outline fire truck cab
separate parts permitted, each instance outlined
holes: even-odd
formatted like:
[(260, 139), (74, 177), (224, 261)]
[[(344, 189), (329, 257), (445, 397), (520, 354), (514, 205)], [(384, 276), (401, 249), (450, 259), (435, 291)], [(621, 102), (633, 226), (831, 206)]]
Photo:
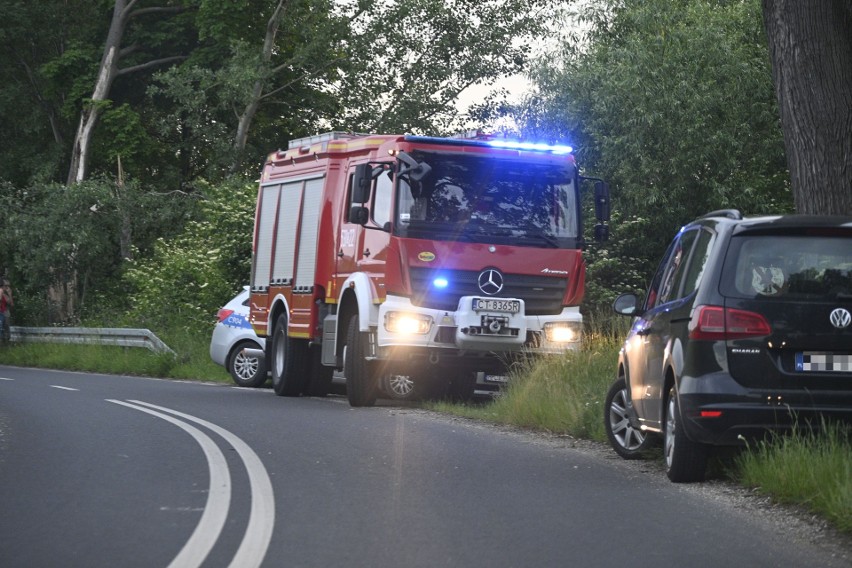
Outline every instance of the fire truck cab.
[[(277, 395), (326, 394), (335, 368), (345, 376), (350, 405), (371, 406), (380, 395), (402, 397), (418, 392), (469, 394), (477, 382), (502, 381), (508, 365), (519, 356), (577, 349), (582, 335), (582, 317), (578, 309), (584, 289), (583, 237), (579, 172), (570, 148), (495, 140), (420, 137), (408, 135), (362, 135), (335, 132), (290, 142), (288, 149), (269, 154), (261, 175), (254, 231), (251, 285), (250, 322), (259, 336), (268, 338), (266, 355)], [(608, 187), (600, 181), (595, 186), (596, 236), (605, 239), (609, 214)]]

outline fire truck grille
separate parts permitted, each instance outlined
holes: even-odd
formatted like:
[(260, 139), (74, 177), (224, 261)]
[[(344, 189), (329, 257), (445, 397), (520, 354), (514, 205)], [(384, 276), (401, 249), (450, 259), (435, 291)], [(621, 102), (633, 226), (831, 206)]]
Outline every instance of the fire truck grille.
[[(479, 271), (441, 270), (440, 276), (447, 280), (447, 286), (440, 290), (433, 287), (433, 281), (440, 273), (432, 269), (411, 268), (410, 275), (413, 294), (411, 300), (414, 305), (425, 308), (454, 311), (458, 308), (459, 299), (463, 296), (485, 296), (477, 285)], [(568, 279), (545, 276), (536, 276), (512, 274), (504, 274), (504, 286), (498, 297), (507, 297), (524, 299), (527, 315), (556, 315), (562, 311), (562, 303)]]

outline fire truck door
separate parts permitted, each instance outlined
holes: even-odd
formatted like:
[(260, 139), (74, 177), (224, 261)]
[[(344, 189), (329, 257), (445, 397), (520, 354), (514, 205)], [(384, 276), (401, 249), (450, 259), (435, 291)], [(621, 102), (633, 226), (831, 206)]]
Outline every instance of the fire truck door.
[(392, 214), (392, 200), (393, 184), (389, 172), (382, 172), (374, 182), (371, 195), (369, 228), (363, 231), (363, 247), (359, 250), (360, 256), (357, 262), (360, 270), (368, 273), (374, 278), (378, 279), (377, 284), (383, 296), (383, 287), (386, 258), (389, 241), (389, 234), (387, 230), (390, 225)]
[(347, 175), (346, 198), (341, 215), (340, 230), (336, 240), (336, 255), (335, 274), (336, 284), (335, 288), (339, 293), (341, 285), (352, 273), (358, 271), (357, 262), (360, 257), (359, 251), (361, 244), (364, 228), (356, 223), (350, 223), (348, 219), (349, 213), (353, 205), (352, 200), (352, 186), (354, 175), (354, 166), (351, 166)]
[(352, 272), (365, 272), (380, 280), (376, 285), (383, 296), (384, 267), (389, 239), (389, 233), (383, 230), (385, 223), (389, 223), (391, 218), (392, 183), (387, 174), (382, 174), (372, 187), (370, 203), (366, 204), (370, 209), (370, 219), (365, 227), (348, 221), (348, 214), (354, 204), (351, 200), (351, 188), (354, 166), (350, 168), (346, 206), (337, 245), (337, 254), (336, 273), (339, 286)]

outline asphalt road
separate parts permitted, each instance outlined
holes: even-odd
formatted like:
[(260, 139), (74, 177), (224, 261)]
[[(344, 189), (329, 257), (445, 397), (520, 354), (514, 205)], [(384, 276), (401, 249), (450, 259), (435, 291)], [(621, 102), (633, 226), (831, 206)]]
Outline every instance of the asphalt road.
[(419, 409), (394, 406), (352, 409), (343, 397), (281, 399), (267, 389), (240, 389), (225, 385), (0, 367), (0, 565), (4, 567), (259, 566), (304, 567), (624, 567), (758, 567), (851, 566), (850, 556), (732, 505), (599, 454), (462, 420), (447, 419)]

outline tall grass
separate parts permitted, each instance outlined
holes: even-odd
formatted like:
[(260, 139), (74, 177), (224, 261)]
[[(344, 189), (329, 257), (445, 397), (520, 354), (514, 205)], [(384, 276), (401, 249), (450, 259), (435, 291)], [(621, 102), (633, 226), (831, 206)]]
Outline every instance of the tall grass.
[(510, 374), (509, 383), (502, 395), (487, 405), (462, 405), (446, 403), (435, 403), (432, 408), (440, 411), (550, 432), (601, 441), (605, 440), (603, 425), (603, 401), (610, 384), (614, 379), (617, 356), (621, 340), (613, 334), (599, 334), (584, 343), (580, 350), (557, 356), (534, 358), (513, 368)]
[(774, 436), (759, 443), (737, 457), (737, 477), (744, 485), (752, 487), (780, 502), (802, 506), (825, 517), (841, 531), (852, 533), (852, 430), (847, 426), (828, 424), (818, 432), (798, 428), (789, 436)]

